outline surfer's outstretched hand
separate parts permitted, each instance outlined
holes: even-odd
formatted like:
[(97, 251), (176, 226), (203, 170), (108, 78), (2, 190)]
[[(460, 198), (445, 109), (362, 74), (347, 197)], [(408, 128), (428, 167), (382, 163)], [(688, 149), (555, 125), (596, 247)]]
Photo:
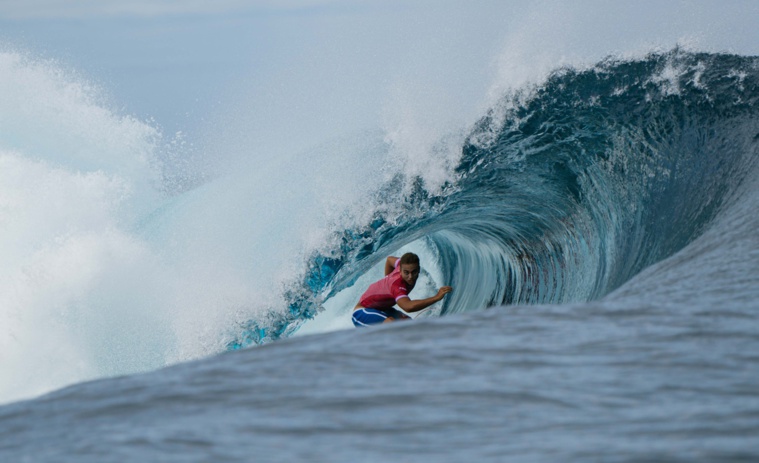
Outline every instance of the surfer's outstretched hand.
[(446, 294), (452, 291), (452, 287), (450, 286), (444, 286), (440, 288), (439, 289), (437, 295), (438, 298), (442, 300), (442, 299), (444, 296)]

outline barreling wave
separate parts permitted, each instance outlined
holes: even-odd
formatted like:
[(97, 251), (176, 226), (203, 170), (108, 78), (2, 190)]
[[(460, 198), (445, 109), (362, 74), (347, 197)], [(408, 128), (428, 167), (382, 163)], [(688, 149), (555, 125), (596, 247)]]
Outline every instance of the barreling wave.
[(420, 239), (437, 254), (444, 281), (456, 289), (445, 302), (441, 315), (507, 304), (566, 303), (598, 299), (617, 288), (646, 267), (678, 252), (710, 226), (729, 203), (738, 200), (739, 185), (756, 168), (759, 121), (756, 102), (759, 97), (759, 59), (734, 55), (694, 53), (678, 49), (629, 60), (609, 58), (588, 69), (561, 68), (552, 73), (543, 84), (504, 96), (474, 127), (463, 146), (456, 182), (446, 186), (441, 195), (429, 195), (418, 182), (411, 193), (398, 198), (396, 185), (387, 185), (388, 201), (399, 202), (408, 215), (389, 218), (378, 213), (370, 225), (340, 232), (340, 246), (312, 257), (306, 277), (288, 290), (289, 310), (286, 315), (272, 315), (269, 320), (248, 323), (239, 337), (227, 347), (234, 349), (288, 335), (319, 311), (322, 303), (349, 286), (387, 253)]

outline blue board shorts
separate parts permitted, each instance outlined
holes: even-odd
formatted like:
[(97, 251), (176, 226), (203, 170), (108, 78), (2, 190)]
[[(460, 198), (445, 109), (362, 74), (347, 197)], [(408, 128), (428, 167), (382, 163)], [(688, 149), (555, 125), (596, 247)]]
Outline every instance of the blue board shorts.
[(354, 325), (357, 327), (369, 326), (383, 323), (388, 317), (398, 319), (407, 318), (407, 316), (398, 310), (392, 308), (383, 310), (371, 308), (361, 308), (353, 311), (352, 320)]

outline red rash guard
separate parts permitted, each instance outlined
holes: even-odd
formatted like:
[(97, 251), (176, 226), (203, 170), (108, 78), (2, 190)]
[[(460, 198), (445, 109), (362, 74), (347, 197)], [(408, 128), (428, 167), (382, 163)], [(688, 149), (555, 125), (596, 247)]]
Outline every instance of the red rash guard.
[(402, 279), (400, 272), (400, 259), (398, 259), (394, 270), (382, 279), (372, 284), (361, 297), (359, 303), (362, 307), (380, 309), (389, 309), (393, 307), (400, 298), (409, 297), (408, 294), (414, 287), (409, 285)]

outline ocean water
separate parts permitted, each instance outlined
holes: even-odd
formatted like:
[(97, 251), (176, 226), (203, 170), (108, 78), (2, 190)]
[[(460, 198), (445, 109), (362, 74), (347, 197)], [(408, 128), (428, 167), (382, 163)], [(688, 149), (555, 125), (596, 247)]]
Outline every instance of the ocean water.
[[(555, 66), (547, 74), (498, 90), (472, 121), (427, 132), (410, 116), (404, 124), (331, 134), (303, 151), (274, 151), (238, 158), (214, 152), (212, 164), (180, 134), (169, 136), (152, 123), (111, 110), (96, 85), (60, 64), (12, 50), (0, 51), (0, 319), (0, 401), (0, 461), (465, 461), (759, 461), (759, 57), (679, 46)], [(360, 330), (351, 328), (349, 312), (367, 285), (381, 275), (385, 256), (417, 251), (424, 270), (413, 296), (424, 297), (445, 283), (455, 288), (446, 300), (406, 322)]]

